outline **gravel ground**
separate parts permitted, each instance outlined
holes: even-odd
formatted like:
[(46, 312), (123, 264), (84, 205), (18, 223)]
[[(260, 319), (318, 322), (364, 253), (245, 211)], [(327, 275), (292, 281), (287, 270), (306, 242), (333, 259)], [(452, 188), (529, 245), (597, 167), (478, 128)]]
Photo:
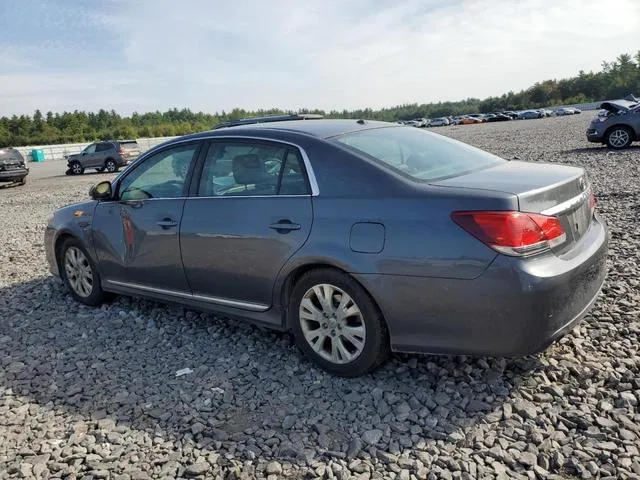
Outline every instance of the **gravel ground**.
[(595, 186), (599, 208), (611, 229), (610, 272), (601, 298), (584, 322), (542, 355), (520, 359), (396, 355), (377, 372), (358, 379), (337, 379), (315, 369), (299, 354), (289, 335), (270, 332), (210, 314), (123, 297), (97, 310), (75, 304), (46, 269), (42, 238), (43, 226), (53, 208), (87, 197), (88, 185), (109, 175), (66, 177), (50, 165), (35, 165), (27, 187), (0, 188), (0, 474), (0, 478), (102, 478), (125, 479), (170, 478), (386, 478), (411, 479), (640, 478), (640, 428), (639, 277), (640, 234), (638, 230), (640, 147), (616, 154), (585, 142), (584, 131), (593, 112), (569, 117), (433, 129), (509, 158), (568, 163), (586, 167)]

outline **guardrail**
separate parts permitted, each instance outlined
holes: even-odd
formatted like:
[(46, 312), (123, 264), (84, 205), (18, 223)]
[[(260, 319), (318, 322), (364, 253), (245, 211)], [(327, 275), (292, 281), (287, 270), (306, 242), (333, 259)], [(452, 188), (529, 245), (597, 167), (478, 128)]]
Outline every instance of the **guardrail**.
[[(44, 153), (44, 161), (49, 161), (64, 160), (66, 155), (78, 153), (93, 142), (86, 142), (82, 143), (63, 144), (45, 145), (39, 145), (16, 147), (21, 153), (27, 161), (33, 161), (32, 154), (32, 150), (42, 150)], [(147, 150), (158, 144), (177, 137), (154, 137), (152, 138), (142, 138), (136, 139), (142, 152)]]

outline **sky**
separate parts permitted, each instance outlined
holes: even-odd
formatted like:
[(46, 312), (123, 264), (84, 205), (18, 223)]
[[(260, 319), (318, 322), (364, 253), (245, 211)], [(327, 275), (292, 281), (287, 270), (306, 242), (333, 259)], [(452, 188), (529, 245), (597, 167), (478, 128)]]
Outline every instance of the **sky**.
[(480, 98), (524, 89), (541, 80), (574, 76), (579, 70), (597, 71), (603, 61), (640, 50), (640, 0), (629, 0), (137, 0), (0, 0), (0, 116), (52, 111), (114, 109), (122, 114), (181, 108), (212, 113), (235, 108), (330, 109), (383, 108), (402, 104)]

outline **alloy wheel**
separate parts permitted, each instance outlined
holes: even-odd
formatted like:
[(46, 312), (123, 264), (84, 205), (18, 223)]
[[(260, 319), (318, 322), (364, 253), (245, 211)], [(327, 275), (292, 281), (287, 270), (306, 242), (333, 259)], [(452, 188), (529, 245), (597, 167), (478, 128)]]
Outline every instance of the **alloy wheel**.
[(299, 318), (303, 335), (310, 347), (322, 358), (334, 364), (345, 364), (353, 361), (363, 352), (366, 341), (366, 328), (361, 310), (352, 297), (341, 289), (331, 284), (320, 284), (312, 287), (303, 296), (299, 309)]
[(72, 246), (65, 251), (64, 267), (67, 279), (71, 287), (78, 296), (85, 298), (90, 296), (93, 290), (93, 273), (92, 268), (85, 254), (78, 247)]
[(71, 168), (73, 173), (77, 175), (82, 173), (82, 166), (78, 163), (74, 163)]
[(609, 138), (610, 144), (615, 148), (621, 148), (627, 145), (629, 141), (630, 137), (629, 132), (623, 129), (616, 129), (610, 133)]

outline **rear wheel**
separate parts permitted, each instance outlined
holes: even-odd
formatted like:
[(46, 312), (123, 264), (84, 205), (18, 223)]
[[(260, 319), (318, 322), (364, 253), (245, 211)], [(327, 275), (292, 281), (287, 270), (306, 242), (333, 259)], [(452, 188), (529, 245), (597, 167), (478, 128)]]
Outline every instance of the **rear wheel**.
[(331, 374), (344, 377), (356, 377), (369, 372), (385, 361), (389, 351), (386, 325), (377, 307), (365, 289), (351, 277), (341, 272), (330, 269), (318, 269), (306, 273), (297, 282), (292, 293), (288, 311), (292, 329), (299, 347), (313, 362)]
[(70, 170), (71, 174), (75, 175), (79, 175), (83, 173), (84, 173), (84, 169), (80, 163), (76, 161), (73, 161), (70, 166)]
[(60, 272), (63, 280), (72, 297), (77, 301), (86, 305), (93, 306), (99, 305), (107, 299), (107, 295), (103, 290), (101, 286), (99, 274), (96, 267), (88, 254), (80, 242), (74, 238), (67, 238), (60, 249), (59, 257)]
[(116, 172), (118, 168), (116, 162), (112, 159), (107, 159), (105, 163), (105, 167), (104, 168), (107, 172), (112, 173)]
[(621, 126), (619, 127), (614, 127), (610, 130), (608, 132), (606, 136), (606, 142), (609, 148), (614, 149), (623, 149), (629, 147), (633, 140), (633, 135), (630, 129), (626, 127)]

